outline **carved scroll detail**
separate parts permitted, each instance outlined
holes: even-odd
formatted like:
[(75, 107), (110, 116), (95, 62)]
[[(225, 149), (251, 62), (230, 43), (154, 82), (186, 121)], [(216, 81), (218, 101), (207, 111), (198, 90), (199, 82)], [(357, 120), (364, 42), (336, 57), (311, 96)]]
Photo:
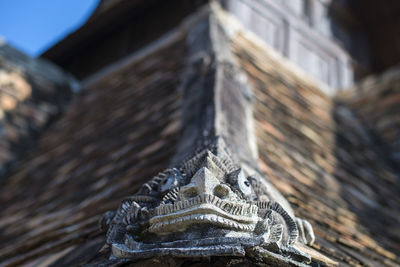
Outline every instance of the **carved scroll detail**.
[[(263, 249), (305, 262), (311, 261), (309, 257), (296, 248), (296, 242), (312, 243), (314, 238), (311, 226), (308, 222), (294, 217), (271, 195), (261, 181), (262, 175), (250, 175), (238, 165), (234, 163), (222, 138), (217, 138), (213, 143), (200, 150), (175, 168), (165, 170), (143, 185), (138, 193), (123, 200), (116, 212), (107, 212), (101, 220), (102, 229), (107, 230), (107, 242), (112, 248), (112, 256), (119, 258), (144, 258), (154, 256), (167, 255), (183, 257), (202, 256), (221, 256), (226, 255), (243, 256), (252, 249)], [(302, 236), (299, 241), (299, 231)]]

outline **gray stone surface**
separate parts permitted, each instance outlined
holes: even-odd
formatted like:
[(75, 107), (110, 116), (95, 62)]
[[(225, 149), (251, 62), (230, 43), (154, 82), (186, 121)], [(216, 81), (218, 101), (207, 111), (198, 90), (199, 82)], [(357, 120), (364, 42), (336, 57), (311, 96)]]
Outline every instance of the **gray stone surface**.
[(100, 221), (101, 228), (107, 231), (107, 243), (112, 249), (112, 257), (136, 259), (158, 256), (189, 257), (224, 256), (245, 256), (255, 250), (265, 250), (280, 255), (283, 261), (291, 259), (300, 262), (310, 263), (311, 258), (296, 248), (297, 241), (312, 245), (315, 238), (311, 225), (306, 221), (295, 217), (279, 204), (259, 174), (249, 174), (233, 161), (223, 139), (217, 137), (211, 144), (197, 152), (190, 158), (175, 168), (165, 170), (143, 185), (138, 193), (123, 200), (116, 212), (107, 212)]
[(283, 261), (293, 259), (298, 262), (311, 263), (311, 258), (296, 248), (297, 241), (312, 245), (315, 239), (311, 225), (306, 221), (295, 217), (287, 201), (257, 170), (257, 151), (253, 148), (254, 136), (248, 124), (252, 122), (252, 97), (244, 75), (238, 67), (231, 52), (231, 46), (222, 26), (213, 12), (206, 12), (204, 20), (194, 26), (187, 36), (188, 50), (186, 71), (183, 75), (184, 99), (183, 132), (177, 155), (173, 160), (171, 168), (162, 172), (143, 185), (137, 193), (124, 199), (116, 212), (107, 212), (102, 218), (100, 224), (102, 229), (107, 230), (107, 245), (111, 247), (112, 257), (136, 259), (158, 256), (187, 257), (232, 256), (250, 256), (254, 250), (263, 249), (282, 256)]

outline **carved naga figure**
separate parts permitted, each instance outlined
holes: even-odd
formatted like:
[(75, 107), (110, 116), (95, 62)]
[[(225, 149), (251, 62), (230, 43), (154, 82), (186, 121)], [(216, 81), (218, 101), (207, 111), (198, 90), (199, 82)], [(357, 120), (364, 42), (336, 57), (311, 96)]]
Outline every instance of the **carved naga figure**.
[(310, 262), (310, 257), (296, 248), (296, 241), (310, 245), (315, 241), (311, 225), (305, 220), (295, 218), (286, 200), (263, 178), (258, 174), (249, 174), (242, 168), (234, 163), (226, 146), (220, 137), (214, 143), (200, 150), (178, 167), (165, 170), (143, 185), (136, 194), (123, 200), (116, 212), (106, 212), (101, 221), (102, 228), (107, 231), (107, 242), (111, 247), (113, 256), (119, 258), (142, 258), (166, 255), (181, 257), (214, 256), (243, 256), (251, 250), (262, 250), (289, 257), (300, 262)]

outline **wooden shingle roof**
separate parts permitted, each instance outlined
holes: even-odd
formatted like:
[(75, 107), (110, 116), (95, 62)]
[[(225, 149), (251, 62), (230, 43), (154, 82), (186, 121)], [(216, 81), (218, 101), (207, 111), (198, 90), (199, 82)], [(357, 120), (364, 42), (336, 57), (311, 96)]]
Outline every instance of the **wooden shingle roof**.
[[(200, 42), (192, 42), (193, 48), (184, 33), (170, 42), (134, 61), (90, 80), (82, 91), (76, 95), (65, 114), (41, 135), (37, 148), (6, 181), (0, 189), (0, 265), (81, 266), (85, 264), (123, 266), (161, 266), (166, 265), (185, 266), (196, 263), (200, 266), (215, 264), (245, 264), (237, 259), (152, 259), (141, 262), (121, 262), (108, 260), (109, 255), (102, 250), (105, 234), (99, 231), (97, 221), (103, 212), (116, 209), (122, 198), (134, 193), (141, 184), (168, 166), (179, 150), (185, 119), (183, 112), (190, 110), (183, 85), (208, 91), (210, 86), (229, 85), (229, 80), (219, 84), (212, 71), (220, 62), (212, 64), (203, 56)], [(384, 154), (361, 117), (368, 114), (356, 105), (357, 101), (350, 96), (328, 97), (318, 89), (318, 84), (241, 29), (225, 27), (232, 22), (220, 10), (210, 9), (214, 16), (218, 17), (218, 27), (224, 29), (230, 37), (230, 43), (223, 47), (231, 49), (238, 67), (248, 76), (246, 82), (253, 95), (254, 105), (254, 130), (258, 146), (259, 166), (266, 176), (288, 199), (297, 215), (310, 221), (318, 238), (312, 248), (302, 248), (313, 257), (313, 265), (399, 266), (400, 254), (398, 225), (400, 221), (399, 172), (388, 155)], [(187, 50), (197, 52), (197, 61), (187, 58)], [(213, 48), (216, 60), (227, 51)], [(374, 85), (377, 89), (386, 82), (376, 77)], [(234, 114), (235, 109), (224, 103), (225, 107)], [(187, 70), (188, 61), (194, 69)], [(192, 80), (183, 80), (189, 74)], [(226, 89), (220, 87), (221, 92), (227, 93)]]
[(63, 71), (55, 65), (42, 59), (35, 59), (31, 58), (5, 43), (0, 41), (0, 180), (5, 176), (12, 166), (16, 164), (21, 157), (35, 144), (36, 138), (49, 124), (53, 120), (63, 112), (65, 107), (69, 102), (73, 91), (78, 89), (79, 85), (71, 76)]
[(35, 265), (54, 260), (77, 247), (86, 240), (92, 240), (86, 246), (98, 250), (97, 245), (104, 242), (102, 235), (98, 241), (99, 232), (97, 222), (101, 213), (117, 206), (122, 197), (134, 193), (143, 182), (165, 168), (174, 152), (180, 126), (180, 119), (181, 94), (179, 88), (179, 74), (182, 67), (183, 51), (181, 42), (177, 42), (164, 50), (129, 65), (125, 69), (94, 83), (77, 94), (65, 114), (49, 129), (42, 135), (36, 149), (7, 180), (0, 190), (0, 229), (0, 265), (12, 266), (27, 263)]
[(359, 119), (371, 133), (380, 148), (389, 158), (393, 164), (400, 165), (400, 67), (398, 66), (389, 70), (382, 75), (376, 76), (372, 76), (359, 83), (356, 87), (351, 90), (345, 91), (340, 94), (338, 98), (345, 102), (356, 112)]
[[(256, 100), (255, 109), (256, 128), (261, 167), (269, 178), (293, 205), (298, 216), (308, 219), (314, 227), (317, 237), (315, 248), (341, 265), (394, 266), (400, 263), (397, 256), (400, 251), (397, 227), (400, 221), (399, 172), (388, 160), (389, 156), (381, 151), (365, 126), (359, 119), (357, 113), (363, 110), (356, 109), (345, 100), (328, 97), (321, 93), (316, 86), (302, 76), (292, 72), (280, 61), (268, 55), (267, 51), (251, 42), (242, 36), (238, 36), (233, 42), (236, 53), (253, 86)], [(393, 84), (389, 81), (380, 81), (378, 77), (374, 86), (378, 87)], [(369, 108), (384, 111), (378, 108), (380, 102), (374, 102)], [(355, 98), (365, 98), (361, 91)]]

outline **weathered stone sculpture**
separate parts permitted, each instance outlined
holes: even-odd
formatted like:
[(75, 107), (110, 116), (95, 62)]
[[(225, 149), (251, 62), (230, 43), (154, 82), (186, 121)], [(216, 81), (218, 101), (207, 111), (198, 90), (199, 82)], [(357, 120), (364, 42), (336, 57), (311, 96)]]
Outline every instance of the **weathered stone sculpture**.
[[(251, 91), (244, 74), (236, 64), (224, 28), (215, 15), (219, 9), (212, 5), (210, 10), (206, 9), (204, 14), (200, 13), (196, 24), (187, 35), (187, 50), (186, 70), (183, 74), (184, 101), (181, 139), (175, 157), (171, 159), (172, 167), (159, 174), (143, 185), (136, 194), (123, 200), (116, 212), (109, 212), (104, 215), (101, 222), (102, 228), (107, 231), (107, 244), (111, 247), (112, 257), (136, 259), (159, 256), (186, 257), (230, 256), (255, 256), (263, 255), (278, 259), (279, 263), (300, 264), (311, 261), (309, 256), (297, 249), (296, 242), (311, 244), (315, 241), (311, 225), (306, 221), (295, 217), (286, 199), (257, 170), (257, 152), (254, 135), (252, 131), (252, 108)], [(195, 152), (187, 159), (183, 156), (197, 147)]]
[(107, 229), (107, 242), (111, 247), (113, 256), (119, 258), (141, 258), (166, 255), (181, 257), (214, 256), (243, 256), (249, 251), (264, 250), (283, 255), (302, 262), (308, 262), (310, 258), (295, 247), (297, 241), (312, 245), (314, 238), (313, 230), (308, 222), (294, 217), (286, 203), (277, 202), (282, 196), (277, 196), (277, 191), (269, 186), (258, 174), (250, 174), (234, 163), (222, 139), (218, 137), (211, 145), (200, 150), (178, 167), (164, 171), (142, 186), (136, 194), (123, 200), (116, 212), (109, 212), (104, 215), (101, 222), (103, 229)]

